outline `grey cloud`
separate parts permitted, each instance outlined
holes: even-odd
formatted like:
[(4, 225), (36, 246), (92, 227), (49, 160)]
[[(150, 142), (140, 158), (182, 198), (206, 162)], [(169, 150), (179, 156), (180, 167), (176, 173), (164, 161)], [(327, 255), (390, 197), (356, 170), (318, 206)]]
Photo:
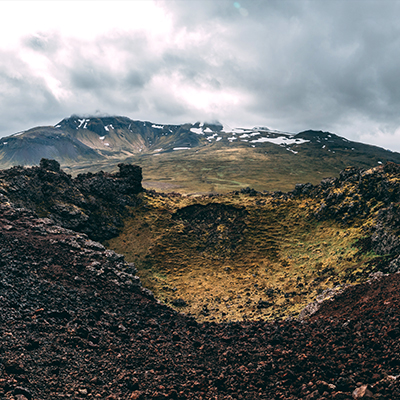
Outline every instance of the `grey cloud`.
[(145, 85), (149, 80), (149, 78), (145, 72), (138, 70), (132, 70), (127, 73), (127, 74), (124, 79), (123, 82), (124, 87), (128, 89), (137, 88), (143, 88)]
[(223, 75), (221, 68), (217, 68), (211, 65), (204, 57), (204, 52), (208, 49), (197, 48), (193, 50), (190, 49), (180, 53), (173, 51), (166, 52), (163, 56), (163, 67), (160, 71), (174, 72), (178, 72), (182, 78), (182, 82), (188, 83), (198, 87), (199, 88), (208, 88), (218, 90), (222, 87), (221, 80), (221, 75)]
[[(7, 108), (10, 103), (30, 118), (33, 125), (47, 114), (49, 122), (73, 113), (92, 113), (97, 109), (107, 113), (123, 114), (139, 119), (152, 119), (156, 122), (185, 122), (192, 118), (202, 119), (200, 111), (186, 103), (172, 90), (170, 77), (174, 77), (174, 84), (214, 93), (236, 93), (240, 101), (222, 114), (203, 117), (236, 121), (246, 126), (263, 124), (295, 132), (309, 128), (342, 130), (354, 138), (361, 137), (360, 129), (368, 126), (393, 130), (400, 126), (400, 86), (397, 82), (400, 68), (400, 26), (398, 22), (400, 3), (395, 1), (345, 0), (324, 1), (276, 0), (244, 0), (235, 2), (230, 0), (199, 1), (159, 0), (160, 4), (173, 16), (173, 35), (196, 35), (203, 38), (189, 45), (178, 46), (165, 42), (160, 51), (147, 33), (116, 32), (98, 38), (92, 42), (75, 39), (65, 44), (63, 36), (44, 32), (23, 38), (23, 45), (49, 59), (49, 72), (69, 94), (57, 100), (42, 80), (38, 79), (26, 64), (18, 60), (18, 53), (1, 54), (0, 72), (2, 116), (13, 115)], [(64, 51), (70, 52), (67, 61), (61, 57)], [(7, 129), (3, 121), (3, 132)]]
[(71, 82), (74, 88), (84, 90), (93, 90), (97, 92), (101, 92), (105, 88), (109, 88), (115, 86), (115, 79), (110, 71), (105, 71), (97, 65), (88, 65), (70, 71), (71, 75), (70, 76)]
[[(190, 28), (201, 24), (205, 25), (219, 22), (236, 24), (236, 28), (240, 30), (240, 25), (247, 19), (252, 21), (252, 24), (256, 23), (260, 23), (277, 18), (289, 18), (296, 17), (304, 7), (305, 1), (293, 0), (249, 0), (235, 1), (229, 0), (205, 1), (158, 0), (158, 2), (168, 10), (172, 10), (176, 18), (177, 22)], [(246, 10), (245, 13), (240, 12), (241, 9)]]
[(40, 32), (34, 35), (30, 35), (22, 39), (22, 44), (28, 48), (38, 52), (43, 53), (51, 54), (56, 52), (60, 47), (62, 43), (58, 33), (54, 32), (49, 33), (45, 32), (41, 33)]
[[(379, 24), (374, 21), (374, 14), (382, 24), (387, 24), (391, 13), (381, 11), (375, 14), (376, 3), (366, 2), (365, 7), (370, 6), (369, 12), (351, 4), (353, 18), (341, 19), (347, 15), (348, 10), (343, 2), (326, 2), (335, 3), (335, 7), (324, 7), (321, 2), (315, 9), (310, 7), (311, 3), (303, 2), (307, 5), (295, 19), (275, 19), (270, 27), (253, 26), (249, 23), (243, 23), (230, 43), (239, 43), (236, 47), (237, 54), (244, 53), (251, 47), (250, 53), (255, 59), (252, 64), (237, 56), (240, 61), (241, 69), (236, 72), (236, 83), (243, 88), (248, 87), (254, 96), (254, 106), (260, 113), (265, 110), (268, 117), (284, 116), (290, 113), (293, 123), (307, 121), (310, 125), (316, 122), (322, 125), (332, 124), (332, 119), (348, 119), (350, 113), (355, 111), (367, 113), (379, 122), (392, 115), (398, 105), (400, 98), (395, 82), (399, 65), (398, 35), (392, 33), (399, 28), (383, 29), (383, 33), (379, 32)], [(264, 15), (266, 21), (270, 21), (270, 15)], [(367, 15), (371, 19), (365, 21)]]
[[(154, 95), (150, 101), (151, 105), (157, 113), (162, 115), (163, 117), (167, 116), (170, 118), (183, 117), (188, 114), (188, 110), (184, 107), (182, 103), (178, 101), (172, 96), (169, 97), (165, 96), (160, 96)], [(182, 121), (183, 123), (188, 121)]]
[(31, 74), (26, 64), (15, 58), (13, 54), (9, 52), (0, 52), (0, 60), (8, 60), (0, 65), (0, 105), (0, 131), (3, 136), (32, 127), (32, 123), (39, 124), (49, 124), (48, 116), (55, 112), (60, 112), (60, 104), (48, 89), (45, 83), (42, 79)]

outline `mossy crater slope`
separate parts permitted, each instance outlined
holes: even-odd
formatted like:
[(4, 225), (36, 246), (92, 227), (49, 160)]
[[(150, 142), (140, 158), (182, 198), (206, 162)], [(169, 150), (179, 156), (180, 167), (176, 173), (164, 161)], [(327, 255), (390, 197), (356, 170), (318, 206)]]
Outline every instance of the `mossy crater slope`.
[(202, 320), (235, 320), (265, 318), (270, 319), (298, 314), (302, 308), (324, 290), (340, 285), (365, 281), (371, 273), (379, 270), (388, 271), (400, 253), (397, 225), (392, 221), (399, 221), (400, 181), (400, 166), (391, 163), (370, 170), (348, 169), (342, 172), (339, 178), (326, 179), (318, 185), (297, 185), (294, 191), (287, 193), (274, 192), (262, 193), (251, 190), (244, 190), (216, 196), (201, 196), (163, 195), (152, 192), (142, 194), (142, 203), (132, 210), (132, 217), (125, 221), (125, 227), (119, 237), (109, 241), (107, 245), (136, 263), (143, 284), (152, 290), (159, 299)]

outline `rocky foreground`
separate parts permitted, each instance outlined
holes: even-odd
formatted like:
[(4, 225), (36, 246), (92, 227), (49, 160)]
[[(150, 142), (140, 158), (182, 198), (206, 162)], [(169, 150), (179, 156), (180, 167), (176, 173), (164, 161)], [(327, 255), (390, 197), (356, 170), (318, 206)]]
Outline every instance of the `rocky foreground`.
[(222, 324), (207, 323), (201, 324), (160, 304), (145, 290), (141, 288), (133, 266), (124, 262), (123, 258), (84, 236), (62, 228), (47, 220), (38, 218), (30, 211), (3, 204), (0, 209), (0, 244), (2, 251), (0, 266), (0, 301), (1, 362), (0, 397), (11, 399), (61, 399), (66, 398), (143, 399), (350, 399), (357, 391), (365, 397), (391, 399), (400, 398), (400, 274), (385, 276), (348, 289), (334, 301), (325, 303), (309, 322), (300, 322), (296, 320), (268, 323), (262, 321)]
[(0, 398), (21, 400), (40, 399), (261, 399), (344, 399), (361, 398), (400, 399), (400, 274), (377, 275), (367, 283), (349, 287), (331, 301), (325, 301), (311, 319), (268, 322), (254, 321), (221, 324), (211, 323), (197, 323), (194, 319), (178, 313), (154, 299), (149, 291), (142, 288), (133, 265), (125, 262), (124, 257), (107, 249), (87, 236), (57, 225), (53, 219), (42, 218), (25, 208), (18, 208), (2, 195), (0, 203), (0, 336)]

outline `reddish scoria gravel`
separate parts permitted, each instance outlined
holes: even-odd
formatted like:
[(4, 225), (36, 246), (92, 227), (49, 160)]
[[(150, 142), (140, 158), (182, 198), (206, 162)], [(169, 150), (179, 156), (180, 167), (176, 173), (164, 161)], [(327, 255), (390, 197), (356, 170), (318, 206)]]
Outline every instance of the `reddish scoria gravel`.
[(334, 301), (328, 301), (309, 322), (287, 321), (268, 323), (261, 321), (222, 324), (208, 323), (201, 324), (160, 304), (139, 288), (133, 266), (125, 263), (123, 258), (79, 234), (57, 227), (48, 220), (40, 220), (27, 210), (17, 210), (3, 204), (0, 208), (0, 335), (0, 398), (24, 400), (37, 399), (289, 399), (351, 399), (354, 389), (369, 384), (367, 393), (378, 399), (400, 399), (400, 361), (399, 318), (400, 274), (394, 275), (348, 289)]

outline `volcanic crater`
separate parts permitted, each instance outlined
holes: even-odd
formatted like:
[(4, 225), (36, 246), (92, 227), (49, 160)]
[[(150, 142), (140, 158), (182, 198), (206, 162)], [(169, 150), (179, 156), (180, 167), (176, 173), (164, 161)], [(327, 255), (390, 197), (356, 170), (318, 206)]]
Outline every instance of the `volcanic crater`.
[(117, 173), (82, 174), (75, 179), (64, 173), (54, 161), (42, 160), (39, 166), (30, 168), (16, 167), (0, 172), (0, 295), (1, 319), (0, 398), (21, 400), (32, 399), (303, 399), (400, 398), (400, 323), (399, 319), (400, 259), (399, 237), (400, 165), (389, 163), (370, 170), (346, 169), (339, 177), (325, 180), (318, 185), (297, 185), (293, 191), (263, 193), (248, 189), (221, 196), (186, 196), (143, 191), (140, 167), (121, 164)]

